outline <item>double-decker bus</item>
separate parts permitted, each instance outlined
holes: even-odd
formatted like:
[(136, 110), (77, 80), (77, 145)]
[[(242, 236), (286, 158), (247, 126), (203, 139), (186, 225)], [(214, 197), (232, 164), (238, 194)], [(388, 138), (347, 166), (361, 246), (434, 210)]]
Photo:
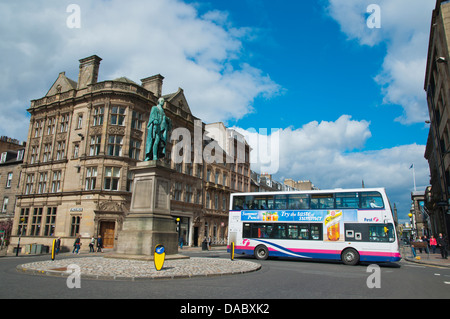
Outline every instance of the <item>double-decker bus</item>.
[(230, 206), (228, 238), (228, 252), (234, 242), (234, 254), (253, 255), (258, 259), (263, 260), (269, 257), (291, 257), (304, 259), (339, 260), (348, 265), (355, 265), (360, 261), (376, 263), (395, 262), (401, 259), (392, 211), (384, 188), (345, 189), (310, 191), (251, 193), (237, 193), (231, 195)]

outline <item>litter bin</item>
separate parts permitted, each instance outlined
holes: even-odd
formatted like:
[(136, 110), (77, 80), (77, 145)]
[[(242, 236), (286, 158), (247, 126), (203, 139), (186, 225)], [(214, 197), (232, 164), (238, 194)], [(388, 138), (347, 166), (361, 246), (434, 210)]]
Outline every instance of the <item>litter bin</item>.
[(208, 242), (204, 241), (202, 243), (202, 251), (207, 251), (208, 250), (207, 243)]

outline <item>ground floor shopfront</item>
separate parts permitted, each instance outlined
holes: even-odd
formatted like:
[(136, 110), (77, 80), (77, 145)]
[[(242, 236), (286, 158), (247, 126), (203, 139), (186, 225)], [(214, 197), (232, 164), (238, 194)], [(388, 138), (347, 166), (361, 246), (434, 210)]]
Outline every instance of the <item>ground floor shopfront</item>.
[[(20, 253), (30, 252), (30, 247), (35, 244), (51, 247), (54, 238), (60, 238), (62, 251), (72, 251), (76, 237), (81, 235), (81, 251), (89, 251), (89, 244), (93, 238), (102, 237), (103, 247), (112, 249), (116, 247), (119, 234), (122, 229), (124, 219), (129, 212), (129, 201), (122, 196), (108, 196), (98, 195), (83, 195), (48, 198), (24, 198), (19, 200), (16, 208), (12, 233), (8, 252), (13, 253), (20, 241)], [(221, 245), (227, 243), (228, 216), (217, 216), (205, 213), (200, 206), (196, 207), (179, 207), (179, 203), (173, 202), (171, 212), (174, 222), (174, 228), (178, 233), (178, 238), (183, 240), (183, 246), (201, 246), (202, 240), (209, 239), (212, 245)]]

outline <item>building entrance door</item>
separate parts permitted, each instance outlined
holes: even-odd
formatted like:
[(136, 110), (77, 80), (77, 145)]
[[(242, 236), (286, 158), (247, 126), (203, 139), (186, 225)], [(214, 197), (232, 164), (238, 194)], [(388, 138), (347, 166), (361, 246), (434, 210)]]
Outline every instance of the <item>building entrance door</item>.
[(102, 236), (103, 240), (103, 244), (104, 248), (114, 248), (114, 240), (115, 222), (109, 222), (103, 221), (105, 222), (101, 222), (100, 229), (100, 235)]

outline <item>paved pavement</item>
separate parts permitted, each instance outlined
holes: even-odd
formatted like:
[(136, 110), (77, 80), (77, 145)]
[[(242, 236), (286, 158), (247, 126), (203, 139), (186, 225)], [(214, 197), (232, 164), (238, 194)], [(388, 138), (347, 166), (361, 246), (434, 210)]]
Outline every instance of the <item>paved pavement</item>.
[[(36, 262), (19, 265), (16, 270), (30, 274), (67, 277), (79, 271), (81, 278), (107, 280), (130, 280), (132, 281), (146, 279), (169, 279), (240, 274), (256, 271), (260, 269), (261, 265), (255, 262), (242, 260), (235, 260), (220, 258), (189, 257), (180, 255), (171, 256), (167, 256), (161, 271), (157, 271), (151, 258), (140, 259), (133, 256), (129, 259), (113, 258), (115, 253), (111, 251), (103, 254), (97, 253), (93, 254), (83, 253), (79, 255), (73, 255), (69, 253), (64, 254), (65, 259), (60, 259)], [(200, 251), (199, 249), (189, 248), (183, 251)]]
[(401, 246), (401, 252), (402, 258), (408, 261), (417, 263), (422, 264), (435, 266), (446, 267), (450, 268), (450, 259), (444, 259), (441, 257), (440, 250), (436, 248), (436, 253), (433, 254), (430, 250), (430, 254), (427, 254), (423, 248), (422, 253), (420, 253), (419, 249), (416, 249), (416, 258), (414, 257), (410, 246)]

